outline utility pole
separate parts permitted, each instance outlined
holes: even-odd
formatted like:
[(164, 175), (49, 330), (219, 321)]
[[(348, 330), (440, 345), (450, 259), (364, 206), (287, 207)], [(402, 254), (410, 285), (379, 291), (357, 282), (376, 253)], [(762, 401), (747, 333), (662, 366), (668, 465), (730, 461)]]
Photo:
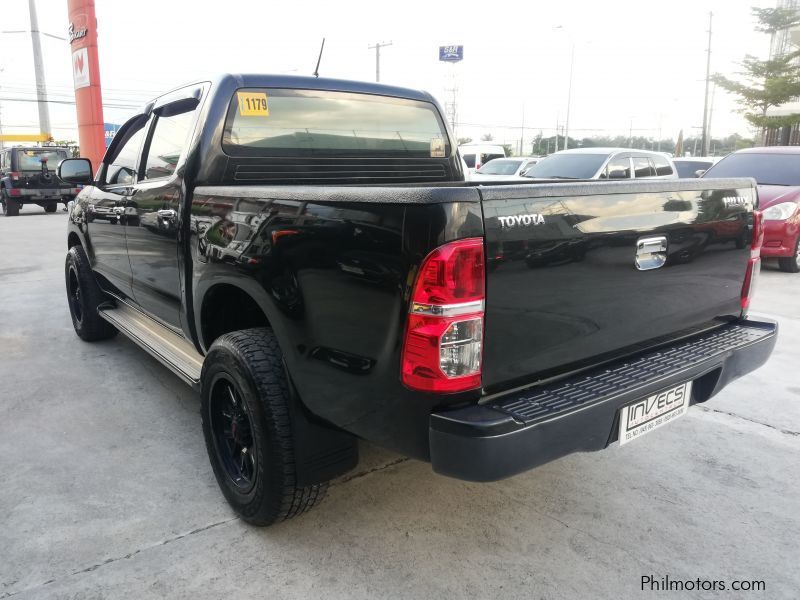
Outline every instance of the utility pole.
[(575, 52), (575, 43), (573, 39), (571, 43), (570, 66), (569, 76), (568, 93), (565, 126), (565, 142), (564, 147), (568, 150), (569, 138), (569, 123), (570, 115), (571, 95), (573, 79), (574, 56)]
[(387, 43), (381, 42), (376, 43), (373, 45), (367, 47), (370, 49), (375, 49), (376, 55), (376, 82), (380, 82), (380, 48), (392, 45), (391, 41)]
[(520, 131), (519, 155), (522, 156), (524, 155), (524, 134), (525, 112), (525, 106), (523, 101), (522, 112), (522, 119)]
[(35, 3), (35, 0), (29, 0), (29, 6), (32, 46), (33, 48), (34, 65), (37, 94), (39, 119), (40, 125), (40, 133), (48, 136), (52, 135), (45, 79), (39, 29)]
[(710, 142), (708, 128), (708, 114), (709, 94), (710, 72), (711, 49), (713, 12), (709, 12), (708, 44), (707, 51), (707, 63), (705, 87), (703, 117), (703, 122), (701, 151), (704, 156), (708, 156)]

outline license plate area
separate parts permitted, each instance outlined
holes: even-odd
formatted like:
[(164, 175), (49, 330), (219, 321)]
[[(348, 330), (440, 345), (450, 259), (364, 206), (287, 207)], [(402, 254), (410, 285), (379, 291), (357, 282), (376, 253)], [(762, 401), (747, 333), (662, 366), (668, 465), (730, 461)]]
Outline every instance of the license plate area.
[(670, 422), (686, 413), (690, 402), (692, 381), (689, 381), (660, 391), (625, 406), (620, 410), (619, 431), (619, 444), (623, 445), (648, 433)]

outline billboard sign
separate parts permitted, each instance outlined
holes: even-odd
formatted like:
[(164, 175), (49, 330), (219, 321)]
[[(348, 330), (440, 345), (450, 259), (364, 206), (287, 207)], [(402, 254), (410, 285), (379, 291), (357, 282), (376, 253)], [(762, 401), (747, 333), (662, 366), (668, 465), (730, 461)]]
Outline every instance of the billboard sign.
[(104, 128), (105, 146), (107, 150), (116, 133), (120, 129), (121, 125), (117, 124), (109, 123), (104, 123)]
[(463, 60), (463, 45), (451, 45), (447, 46), (439, 46), (439, 60), (446, 62), (457, 62)]

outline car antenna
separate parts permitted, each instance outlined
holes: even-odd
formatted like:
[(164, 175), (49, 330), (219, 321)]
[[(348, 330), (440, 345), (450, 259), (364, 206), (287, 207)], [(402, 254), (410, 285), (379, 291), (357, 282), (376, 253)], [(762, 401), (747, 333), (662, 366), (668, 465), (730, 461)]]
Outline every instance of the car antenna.
[(319, 77), (319, 73), (318, 73), (324, 47), (325, 43), (325, 38), (323, 37), (318, 59), (315, 70), (313, 74), (314, 76), (318, 78)]

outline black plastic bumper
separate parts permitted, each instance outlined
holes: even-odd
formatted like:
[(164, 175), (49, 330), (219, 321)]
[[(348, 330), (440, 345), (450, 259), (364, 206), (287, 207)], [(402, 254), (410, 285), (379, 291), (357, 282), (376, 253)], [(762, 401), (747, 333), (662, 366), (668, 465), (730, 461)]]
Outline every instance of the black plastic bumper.
[(475, 481), (492, 481), (511, 476), (574, 452), (601, 450), (617, 439), (619, 411), (622, 406), (682, 382), (693, 381), (691, 404), (706, 401), (730, 382), (764, 364), (774, 348), (778, 329), (777, 323), (769, 321), (743, 320), (644, 354), (581, 374), (573, 378), (530, 388), (474, 406), (431, 414), (429, 437), (432, 467), (436, 472), (460, 479)]

